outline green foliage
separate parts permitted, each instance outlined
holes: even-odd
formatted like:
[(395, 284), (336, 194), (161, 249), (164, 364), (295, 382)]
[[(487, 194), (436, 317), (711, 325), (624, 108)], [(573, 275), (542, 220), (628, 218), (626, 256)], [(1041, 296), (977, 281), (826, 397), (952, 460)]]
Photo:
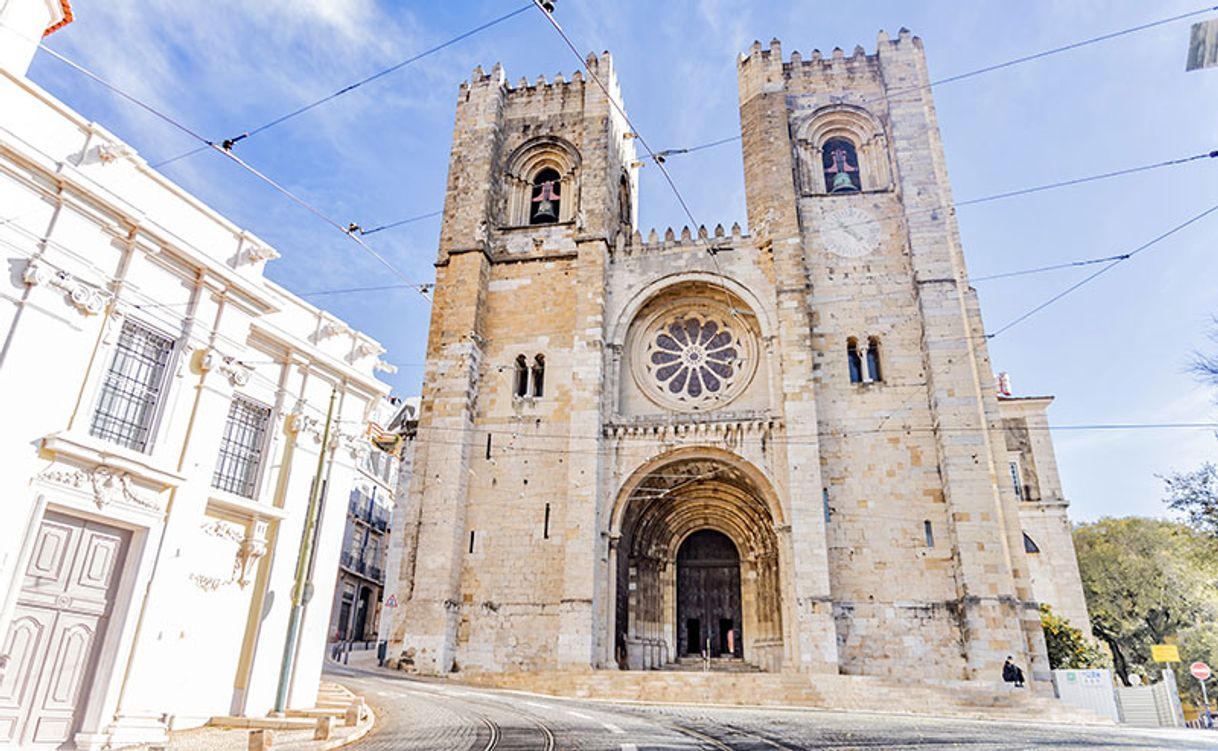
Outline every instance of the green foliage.
[[(1177, 639), (1182, 663), (1174, 666), (1178, 685), (1181, 695), (1186, 696), (1194, 705), (1201, 706), (1201, 691), (1199, 683), (1189, 672), (1189, 666), (1196, 661), (1201, 661), (1210, 665), (1212, 670), (1218, 671), (1218, 624), (1207, 623), (1181, 630)], [(1206, 683), (1212, 709), (1218, 709), (1215, 702), (1218, 697), (1218, 680), (1212, 678)]]
[(1115, 670), (1127, 686), (1130, 672), (1159, 672), (1150, 657), (1150, 645), (1165, 643), (1183, 630), (1218, 619), (1218, 548), (1212, 539), (1182, 523), (1133, 517), (1117, 519), (1108, 518), (1075, 528), (1074, 539), (1093, 633), (1110, 648)]
[(1053, 613), (1049, 605), (1040, 604), (1040, 613), (1051, 669), (1095, 669), (1112, 667), (1107, 655), (1097, 642), (1086, 637), (1081, 630), (1071, 625), (1069, 621)]
[(1193, 527), (1218, 539), (1218, 465), (1207, 462), (1194, 471), (1174, 473), (1160, 478), (1165, 482), (1166, 500), (1169, 507), (1184, 514), (1186, 519)]

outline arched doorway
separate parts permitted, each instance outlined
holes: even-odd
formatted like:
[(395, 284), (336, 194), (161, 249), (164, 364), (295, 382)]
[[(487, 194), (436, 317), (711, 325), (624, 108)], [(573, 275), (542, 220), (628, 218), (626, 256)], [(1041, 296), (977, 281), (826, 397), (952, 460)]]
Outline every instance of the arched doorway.
[(710, 529), (704, 529), (693, 533), (682, 542), (677, 555), (677, 654), (683, 656), (701, 654), (704, 650), (712, 657), (742, 657), (741, 629), (740, 560), (735, 544), (723, 533)]
[(611, 523), (617, 535), (610, 554), (615, 609), (609, 624), (613, 631), (614, 659), (622, 669), (658, 669), (686, 655), (699, 655), (709, 636), (715, 657), (728, 653), (729, 632), (732, 643), (730, 652), (763, 669), (780, 670), (785, 656), (776, 511), (772, 512), (768, 485), (760, 472), (735, 456), (710, 448), (681, 450), (636, 472), (623, 489)]

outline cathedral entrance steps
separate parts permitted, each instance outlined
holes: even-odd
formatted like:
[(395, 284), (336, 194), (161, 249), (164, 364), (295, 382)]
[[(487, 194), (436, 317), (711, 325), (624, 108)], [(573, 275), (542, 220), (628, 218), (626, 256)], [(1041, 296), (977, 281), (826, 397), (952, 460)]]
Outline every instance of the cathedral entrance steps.
[(688, 656), (679, 658), (676, 662), (664, 666), (662, 670), (677, 671), (739, 673), (757, 673), (762, 672), (760, 668), (740, 658), (729, 658), (717, 657), (709, 659), (709, 665), (700, 657)]
[(1051, 697), (1033, 694), (1029, 689), (1014, 689), (998, 682), (962, 681), (938, 683), (912, 682), (904, 683), (878, 677), (825, 674), (741, 672), (704, 672), (700, 670), (677, 669), (656, 671), (614, 671), (502, 673), (465, 674), (453, 679), (458, 682), (574, 698), (612, 701), (712, 705), (790, 706), (846, 711), (861, 711), (1071, 724), (1113, 724), (1109, 719), (1065, 704)]

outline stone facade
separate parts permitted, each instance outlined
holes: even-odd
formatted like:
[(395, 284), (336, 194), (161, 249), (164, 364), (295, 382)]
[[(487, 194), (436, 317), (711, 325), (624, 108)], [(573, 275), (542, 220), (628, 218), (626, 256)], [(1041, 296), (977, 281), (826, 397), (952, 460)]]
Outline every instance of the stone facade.
[[(779, 44), (756, 45), (737, 62), (750, 235), (735, 227), (636, 232), (637, 163), (609, 54), (587, 58), (590, 74), (509, 85), (500, 67), (477, 71), (459, 91), (413, 476), (405, 505), (414, 530), (403, 544), (399, 608), (390, 635), (389, 654), (402, 668), (424, 672), (660, 668), (702, 648), (770, 670), (992, 680), (1009, 654), (1041, 680), (1047, 667), (1034, 589), (1075, 565), (1065, 551), (1034, 580), (1008, 470), (1009, 451), (975, 293), (968, 284), (921, 43), (904, 30), (894, 40), (881, 33), (877, 53), (783, 58)], [(721, 601), (680, 584), (678, 555), (686, 538), (705, 529), (730, 537), (738, 553), (711, 563), (739, 573), (740, 596)]]
[[(0, 486), (6, 506), (0, 541), (0, 747), (99, 749), (165, 743), (168, 729), (199, 725), (218, 715), (265, 716), (274, 705), (306, 512), (319, 457), (324, 460), (326, 486), (348, 489), (368, 444), (364, 424), (387, 387), (374, 376), (382, 349), (375, 341), (264, 278), (264, 269), (279, 253), (150, 168), (134, 150), (24, 77), (33, 48), (8, 47), (8, 30), (33, 38), (64, 16), (48, 14), (45, 0), (0, 2), (0, 113), (0, 239), (8, 271), (0, 288), (0, 387), (8, 420), (0, 439)], [(288, 707), (311, 707), (316, 700), (346, 507), (343, 493), (320, 511), (312, 561), (315, 589), (302, 621)], [(323, 424), (333, 387), (338, 393), (330, 442), (323, 442)]]

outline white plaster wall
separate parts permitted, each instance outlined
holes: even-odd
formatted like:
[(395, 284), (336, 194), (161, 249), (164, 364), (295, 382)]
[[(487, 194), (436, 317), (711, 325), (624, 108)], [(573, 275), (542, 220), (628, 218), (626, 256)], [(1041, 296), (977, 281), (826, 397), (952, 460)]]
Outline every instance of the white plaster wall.
[[(372, 375), (383, 349), (374, 341), (262, 278), (263, 266), (278, 254), (150, 169), (131, 149), (19, 75), (0, 65), (0, 250), (5, 266), (0, 279), (0, 385), (10, 426), (0, 433), (0, 492), (8, 501), (0, 536), (0, 632), (6, 632), (21, 581), (23, 540), (47, 507), (130, 530), (133, 535), (99, 664), (82, 705), (78, 748), (163, 739), (169, 718), (182, 728), (228, 712), (263, 715), (273, 706), (302, 528), (319, 451), (325, 450), (329, 500), (321, 517), (313, 568), (314, 595), (303, 620), (290, 706), (310, 706), (315, 700), (346, 506), (371, 406), (388, 389)], [(131, 451), (88, 435), (98, 393), (123, 320), (138, 320), (175, 340), (152, 439), (146, 452)], [(252, 498), (241, 498), (210, 487), (220, 440), (233, 394), (242, 394), (272, 408), (258, 486)], [(132, 495), (102, 498), (88, 483), (101, 469), (125, 478)], [(332, 386), (338, 389), (335, 427), (328, 445), (321, 444), (322, 421)], [(263, 555), (240, 557), (243, 541), (266, 544)]]

